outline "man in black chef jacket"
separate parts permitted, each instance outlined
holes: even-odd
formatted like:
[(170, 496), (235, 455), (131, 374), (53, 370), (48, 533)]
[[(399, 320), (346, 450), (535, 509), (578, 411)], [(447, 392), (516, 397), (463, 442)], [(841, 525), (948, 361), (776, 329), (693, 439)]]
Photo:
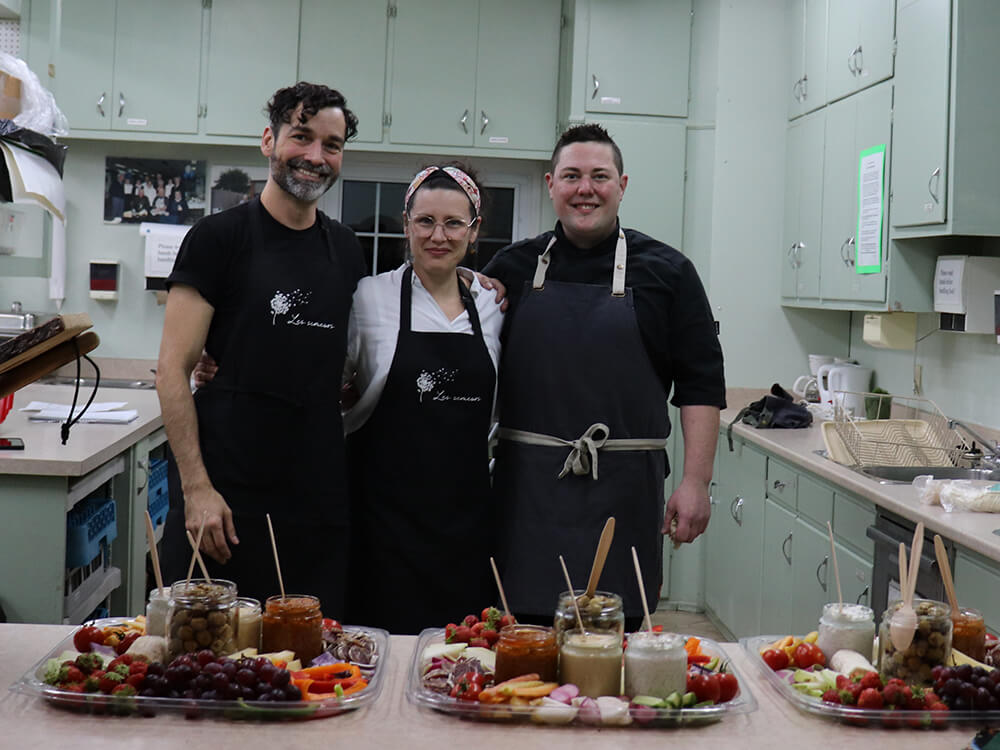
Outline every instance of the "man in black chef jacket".
[[(500, 433), (494, 482), (504, 520), (500, 553), (508, 602), (521, 621), (551, 621), (558, 594), (566, 585), (556, 556), (564, 555), (575, 586), (585, 587), (599, 536), (608, 516), (617, 518), (614, 540), (599, 588), (623, 595), (628, 625), (634, 629), (643, 613), (630, 550), (635, 545), (643, 572), (647, 600), (655, 607), (662, 578), (662, 532), (679, 542), (690, 542), (705, 530), (710, 514), (708, 490), (725, 393), (722, 354), (708, 300), (692, 263), (678, 251), (635, 230), (621, 228), (616, 215), (627, 185), (620, 149), (600, 125), (581, 125), (568, 129), (558, 140), (546, 180), (558, 222), (554, 230), (501, 250), (483, 272), (505, 283), (511, 306), (506, 316), (499, 385)], [(673, 403), (680, 408), (685, 454), (682, 480), (664, 507), (664, 479), (668, 472), (664, 447), (670, 428), (666, 407), (673, 387)]]
[[(183, 503), (173, 503), (165, 529), (164, 574), (170, 581), (185, 577), (191, 551), (184, 537), (185, 528), (195, 536), (204, 522), (201, 548), (211, 575), (236, 581), (240, 594), (262, 599), (279, 592), (265, 514), (271, 513), (286, 591), (319, 595), (324, 613), (337, 618), (342, 608), (348, 524), (343, 436), (337, 382), (343, 368), (351, 297), (365, 269), (359, 244), (352, 231), (317, 211), (317, 202), (339, 176), (345, 142), (356, 134), (357, 120), (340, 93), (321, 85), (302, 83), (277, 91), (268, 105), (270, 123), (263, 133), (260, 150), (269, 159), (269, 178), (259, 198), (200, 220), (186, 236), (167, 284), (169, 289), (156, 381), (165, 425), (183, 492)], [(214, 379), (191, 396), (189, 377), (203, 349), (220, 364)]]

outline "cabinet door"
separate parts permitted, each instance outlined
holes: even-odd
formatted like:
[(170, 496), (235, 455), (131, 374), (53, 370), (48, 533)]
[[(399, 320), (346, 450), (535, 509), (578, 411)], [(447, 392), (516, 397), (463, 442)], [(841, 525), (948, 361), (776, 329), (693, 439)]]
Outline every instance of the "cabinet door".
[(782, 250), (782, 296), (790, 298), (818, 298), (820, 289), (820, 258), (823, 200), (823, 151), (825, 123), (825, 112), (817, 112), (795, 121), (789, 125), (786, 155), (785, 229)]
[(947, 217), (948, 153), (951, 0), (901, 0), (897, 16), (897, 47), (893, 133), (893, 170), (891, 220), (894, 226), (909, 226), (944, 223)]
[(793, 584), (793, 598), (795, 605), (788, 628), (788, 632), (797, 633), (806, 633), (816, 629), (824, 604), (836, 599), (836, 585), (834, 579), (834, 572), (830, 563), (830, 544), (826, 532), (821, 533), (800, 518), (796, 518), (794, 533)]
[(383, 105), (385, 84), (387, 29), (388, 18), (386, 5), (375, 2), (359, 3), (349, 0), (302, 0), (298, 50), (298, 79), (328, 85), (344, 94), (348, 106), (359, 118), (357, 142), (381, 142), (383, 131)]
[(827, 70), (827, 91), (828, 101), (834, 101), (843, 97), (854, 91), (857, 86), (856, 63), (859, 36), (860, 12), (859, 5), (865, 0), (835, 0), (829, 4), (828, 25)]
[(796, 604), (793, 599), (793, 567), (795, 514), (768, 498), (765, 502), (762, 573), (760, 633), (765, 634), (776, 634), (789, 632), (790, 618)]
[[(863, 604), (871, 607), (871, 585), (873, 570), (872, 562), (856, 554), (835, 537), (835, 545), (837, 560), (837, 565), (839, 569), (844, 602)], [(833, 588), (829, 588), (831, 601), (836, 599), (835, 580), (830, 578)]]
[[(483, 2), (480, 7), (474, 141), (476, 147), (551, 151), (556, 137), (556, 121), (560, 23), (560, 4), (554, 0), (507, 0), (503, 3)], [(515, 50), (525, 50), (527, 54), (518, 54)]]
[(202, 3), (198, 0), (173, 0), (169, 3), (126, 1), (118, 2), (116, 19), (114, 92), (111, 107), (114, 111), (111, 121), (112, 129), (121, 130), (181, 133), (194, 133), (198, 132), (199, 79), (201, 64)]
[(858, 7), (858, 46), (860, 51), (855, 59), (857, 73), (856, 77), (857, 81), (856, 89), (861, 89), (892, 77), (893, 73), (895, 30), (895, 12), (896, 0), (860, 0)]
[(975, 608), (981, 611), (990, 630), (996, 632), (1000, 625), (1000, 598), (996, 595), (1000, 587), (1000, 573), (996, 563), (959, 548), (955, 557), (954, 580), (957, 597), (961, 605)]
[[(479, 4), (465, 0), (427, 0), (417, 3), (412, 0), (399, 0), (395, 20), (391, 89), (391, 115), (390, 141), (394, 143), (445, 146), (472, 146), (473, 133), (479, 121), (475, 107), (476, 65)], [(518, 51), (508, 51), (511, 56), (518, 56)]]
[(72, 130), (87, 129), (105, 130), (110, 127), (114, 94), (113, 87), (115, 12), (115, 0), (79, 0), (62, 5), (60, 46), (57, 52), (55, 91), (59, 107), (65, 115)]
[(585, 97), (587, 111), (594, 112), (686, 117), (687, 113), (691, 15), (691, 0), (591, 0), (588, 45), (587, 91)]
[(805, 0), (804, 35), (804, 83), (801, 91), (803, 112), (812, 111), (826, 103), (827, 25), (827, 0)]
[[(212, 0), (208, 59), (205, 133), (212, 135), (260, 136), (268, 123), (261, 111), (277, 89), (294, 83), (296, 74), (299, 31), (299, 4), (274, 3), (267, 0)], [(331, 44), (336, 44), (336, 32), (331, 30)]]
[(788, 119), (796, 118), (804, 112), (804, 101), (802, 93), (805, 74), (805, 46), (804, 42), (806, 31), (805, 7), (807, 0), (787, 0), (789, 52), (789, 72), (787, 77), (788, 87)]

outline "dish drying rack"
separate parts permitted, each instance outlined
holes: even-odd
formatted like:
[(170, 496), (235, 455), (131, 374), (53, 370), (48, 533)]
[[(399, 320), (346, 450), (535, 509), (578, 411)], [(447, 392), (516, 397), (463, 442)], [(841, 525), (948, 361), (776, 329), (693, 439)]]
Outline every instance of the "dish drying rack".
[[(888, 394), (836, 391), (834, 395), (834, 419), (824, 425), (829, 455), (840, 463), (857, 466), (958, 466), (969, 447), (963, 435), (950, 425), (950, 421), (934, 402), (928, 399)], [(840, 393), (863, 397), (868, 413), (882, 414), (888, 411), (886, 401), (891, 404), (891, 417), (887, 419), (866, 419), (857, 417), (843, 407), (844, 398)], [(836, 438), (832, 439), (828, 431), (832, 431)]]

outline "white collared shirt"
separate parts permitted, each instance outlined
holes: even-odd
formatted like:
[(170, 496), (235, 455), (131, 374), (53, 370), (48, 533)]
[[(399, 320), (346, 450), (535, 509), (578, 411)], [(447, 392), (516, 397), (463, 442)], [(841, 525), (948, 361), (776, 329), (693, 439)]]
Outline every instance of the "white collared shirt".
[[(344, 375), (345, 381), (353, 375), (354, 384), (360, 394), (359, 402), (344, 415), (344, 429), (348, 434), (361, 428), (373, 412), (379, 400), (394, 357), (400, 322), (400, 289), (407, 263), (392, 271), (362, 278), (354, 294), (348, 332), (348, 344)], [(452, 321), (447, 317), (414, 272), (412, 277), (411, 330), (418, 332), (435, 332), (473, 335), (473, 330), (468, 313), (464, 311)], [(477, 307), (484, 340), (494, 367), (498, 367), (500, 348), (500, 335), (503, 317), (493, 291), (485, 289), (475, 278), (469, 289)]]

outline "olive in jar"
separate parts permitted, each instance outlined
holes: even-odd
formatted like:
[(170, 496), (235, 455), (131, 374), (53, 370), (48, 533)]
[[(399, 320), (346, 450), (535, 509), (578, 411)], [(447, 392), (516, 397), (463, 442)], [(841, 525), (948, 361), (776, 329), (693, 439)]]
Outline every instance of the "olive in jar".
[(210, 648), (218, 657), (235, 651), (235, 622), (236, 586), (234, 582), (221, 579), (193, 579), (174, 583), (171, 587), (166, 626), (168, 652), (171, 659), (181, 654)]
[(917, 599), (912, 602), (917, 616), (917, 623), (912, 641), (906, 649), (895, 649), (890, 636), (890, 621), (903, 602), (898, 600), (891, 602), (882, 618), (879, 631), (879, 654), (878, 667), (883, 679), (898, 678), (910, 683), (926, 685), (933, 682), (931, 671), (935, 666), (946, 665), (950, 658), (952, 643), (952, 630), (951, 609), (946, 603), (929, 600)]

